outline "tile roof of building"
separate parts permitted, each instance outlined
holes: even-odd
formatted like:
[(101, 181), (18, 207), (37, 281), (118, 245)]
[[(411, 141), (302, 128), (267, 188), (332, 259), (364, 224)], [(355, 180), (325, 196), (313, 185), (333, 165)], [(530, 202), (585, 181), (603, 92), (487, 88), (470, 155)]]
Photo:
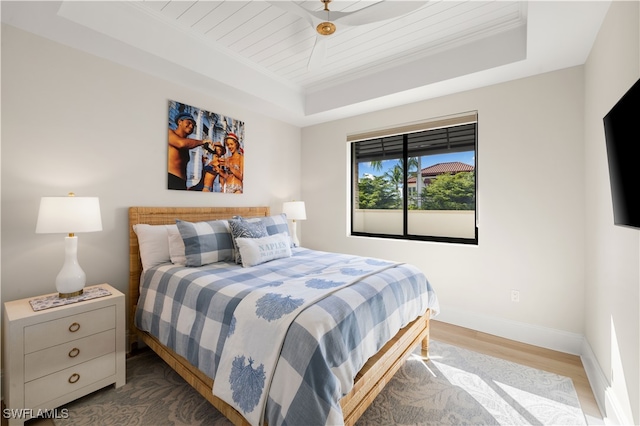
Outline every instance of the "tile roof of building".
[[(455, 161), (457, 162), (452, 162), (438, 163), (428, 167), (422, 169), (421, 172), (422, 177), (431, 177), (446, 173), (454, 173), (472, 171), (474, 170), (474, 166), (464, 163)], [(408, 183), (415, 183), (416, 180), (414, 176), (408, 179)]]

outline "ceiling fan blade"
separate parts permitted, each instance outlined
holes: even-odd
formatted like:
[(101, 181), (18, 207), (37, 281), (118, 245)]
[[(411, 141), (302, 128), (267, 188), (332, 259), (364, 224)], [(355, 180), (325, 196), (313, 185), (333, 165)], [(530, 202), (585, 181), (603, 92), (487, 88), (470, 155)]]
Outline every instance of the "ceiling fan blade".
[(312, 14), (312, 12), (306, 9), (292, 1), (266, 1), (271, 5), (298, 16), (306, 20), (309, 24), (315, 28), (317, 24), (322, 22)]
[[(414, 11), (425, 5), (427, 1), (391, 1), (387, 0), (376, 3), (356, 11), (350, 12), (331, 12), (330, 16), (332, 21), (341, 23), (341, 24), (350, 26), (363, 25), (371, 23), (378, 22), (402, 16)], [(314, 16), (318, 17), (314, 11)]]
[(315, 43), (311, 53), (309, 59), (307, 66), (307, 70), (314, 70), (319, 68), (323, 64), (326, 57), (326, 37), (318, 34), (316, 37)]

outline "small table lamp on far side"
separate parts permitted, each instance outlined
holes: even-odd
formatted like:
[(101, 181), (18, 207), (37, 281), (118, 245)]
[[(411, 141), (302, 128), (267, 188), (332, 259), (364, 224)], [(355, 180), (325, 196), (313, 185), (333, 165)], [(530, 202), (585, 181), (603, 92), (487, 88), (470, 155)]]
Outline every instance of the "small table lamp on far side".
[(285, 213), (288, 219), (292, 220), (293, 224), (292, 229), (292, 234), (291, 238), (295, 247), (299, 247), (300, 243), (297, 234), (297, 228), (296, 220), (306, 220), (306, 216), (305, 203), (302, 201), (293, 201), (289, 202), (283, 202), (283, 213)]
[(55, 281), (57, 290), (60, 298), (67, 298), (81, 295), (86, 282), (86, 275), (80, 266), (77, 259), (77, 245), (78, 239), (74, 233), (101, 231), (102, 227), (99, 201), (98, 197), (76, 197), (72, 192), (66, 197), (42, 197), (41, 199), (36, 229), (36, 233), (64, 233), (69, 235), (65, 237), (65, 262)]

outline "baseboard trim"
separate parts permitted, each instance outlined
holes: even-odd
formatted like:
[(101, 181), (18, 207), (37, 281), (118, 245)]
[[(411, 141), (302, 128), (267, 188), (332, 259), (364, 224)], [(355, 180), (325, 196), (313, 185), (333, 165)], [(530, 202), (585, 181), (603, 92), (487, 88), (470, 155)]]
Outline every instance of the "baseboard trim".
[(610, 425), (628, 425), (633, 424), (625, 415), (615, 394), (612, 392), (610, 384), (601, 368), (591, 347), (585, 339), (583, 343), (582, 349), (580, 357), (599, 409), (603, 416), (605, 424)]
[(580, 355), (585, 338), (580, 334), (499, 318), (479, 314), (448, 307), (439, 314), (436, 319), (444, 322), (528, 344), (575, 355)]

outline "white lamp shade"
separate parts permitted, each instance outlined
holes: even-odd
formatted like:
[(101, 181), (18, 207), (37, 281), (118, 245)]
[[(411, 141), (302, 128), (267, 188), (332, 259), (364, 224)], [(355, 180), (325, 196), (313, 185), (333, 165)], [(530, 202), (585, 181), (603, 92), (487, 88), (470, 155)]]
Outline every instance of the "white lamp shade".
[(302, 201), (292, 201), (283, 203), (283, 213), (285, 213), (288, 219), (295, 220), (306, 220), (306, 216), (305, 203)]
[(66, 197), (42, 197), (41, 199), (36, 229), (36, 233), (76, 233), (102, 231), (101, 215), (98, 197), (82, 197), (68, 196)]
[(80, 266), (77, 259), (77, 246), (78, 242), (75, 233), (101, 231), (102, 227), (99, 201), (98, 197), (76, 197), (70, 194), (66, 197), (42, 197), (41, 199), (36, 228), (36, 233), (65, 233), (69, 234), (65, 239), (65, 262), (56, 279), (56, 287), (60, 297), (64, 298), (77, 296), (82, 294), (86, 279), (86, 275)]

